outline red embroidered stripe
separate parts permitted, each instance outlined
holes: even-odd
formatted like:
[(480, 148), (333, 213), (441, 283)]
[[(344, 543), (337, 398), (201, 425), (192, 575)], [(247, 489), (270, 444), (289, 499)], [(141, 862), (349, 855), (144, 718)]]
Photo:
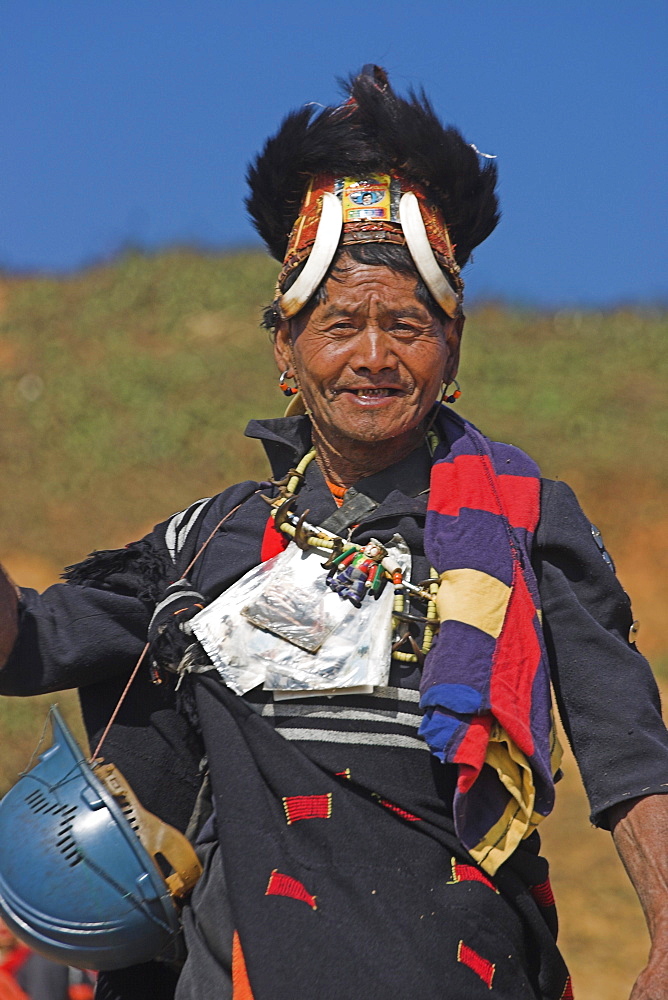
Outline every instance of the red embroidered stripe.
[(313, 818), (330, 818), (332, 807), (332, 793), (322, 794), (323, 795), (291, 796), (283, 797), (282, 801), (288, 825), (298, 821)]
[(452, 462), (443, 462), (433, 468), (431, 481), (429, 509), (450, 516), (457, 516), (462, 508), (489, 511), (497, 514), (502, 513), (496, 504), (490, 509), (490, 497), (489, 482), (486, 477), (480, 475), (479, 465), (485, 466), (491, 479), (496, 479), (508, 519), (513, 526), (533, 531), (538, 520), (540, 483), (537, 478), (528, 476), (496, 475), (487, 456), (461, 455)]
[(410, 822), (420, 821), (421, 817), (414, 815), (388, 800), (378, 797), (377, 796), (379, 802), (386, 808), (398, 815), (403, 819)]
[(482, 883), (494, 891), (498, 892), (493, 882), (479, 869), (471, 865), (457, 863), (455, 858), (451, 858), (452, 875), (448, 884), (452, 884), (464, 881), (474, 881)]
[(306, 902), (313, 910), (317, 909), (316, 897), (308, 892), (303, 884), (298, 880), (288, 875), (281, 873), (274, 869), (271, 874), (265, 895), (272, 895), (283, 896)]
[(549, 878), (546, 881), (540, 884), (530, 887), (530, 893), (538, 905), (542, 907), (548, 907), (555, 906), (555, 902)]
[(459, 941), (457, 960), (474, 971), (487, 986), (491, 990), (496, 965), (485, 959), (462, 941)]
[(350, 768), (346, 768), (343, 770), (335, 773), (335, 775), (349, 780), (351, 779), (351, 773)]
[(574, 996), (571, 978), (569, 976), (563, 991), (561, 995), (560, 1000), (574, 1000)]
[(270, 515), (265, 526), (261, 549), (261, 561), (263, 562), (284, 551), (287, 546), (289, 539), (278, 530), (275, 526), (274, 520)]

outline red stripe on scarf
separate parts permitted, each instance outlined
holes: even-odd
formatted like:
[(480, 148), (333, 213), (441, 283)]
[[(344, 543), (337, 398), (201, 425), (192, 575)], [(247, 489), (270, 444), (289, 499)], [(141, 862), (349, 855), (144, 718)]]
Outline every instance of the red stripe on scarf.
[(492, 715), (488, 713), (484, 715), (473, 717), (458, 748), (454, 754), (453, 761), (459, 765), (457, 784), (457, 788), (460, 793), (466, 793), (474, 783), (484, 763), (493, 721)]
[(541, 662), (541, 650), (534, 622), (536, 611), (520, 566), (516, 562), (513, 573), (513, 588), (502, 631), (497, 641), (492, 666), (490, 689), (490, 699), (494, 715), (521, 751), (528, 757), (534, 754), (534, 741), (531, 729), (532, 690), (537, 670)]
[(490, 489), (490, 483), (497, 477), (489, 457), (476, 455), (457, 455), (454, 460), (436, 463), (432, 468), (428, 509), (450, 516), (457, 516), (462, 508), (490, 511), (497, 514), (501, 513), (500, 508), (491, 509), (490, 502), (494, 495)]
[(509, 520), (512, 526), (533, 532), (538, 522), (540, 506), (540, 480), (533, 477), (528, 477), (505, 475), (499, 475), (497, 481), (501, 491), (504, 506)]
[[(462, 508), (487, 511), (498, 514), (502, 512), (496, 503), (489, 504), (493, 496), (490, 489), (490, 480), (496, 479), (505, 513), (512, 526), (534, 532), (539, 514), (540, 481), (534, 477), (496, 474), (488, 456), (462, 455), (456, 457), (453, 462), (443, 462), (434, 467), (431, 480), (429, 509), (448, 516), (457, 516)], [(489, 478), (480, 475), (481, 471), (487, 472)]]

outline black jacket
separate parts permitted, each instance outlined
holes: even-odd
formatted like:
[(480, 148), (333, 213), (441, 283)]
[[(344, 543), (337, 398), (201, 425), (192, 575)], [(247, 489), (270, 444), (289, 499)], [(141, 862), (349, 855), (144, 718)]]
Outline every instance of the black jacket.
[[(272, 493), (271, 486), (250, 481), (236, 485), (157, 526), (148, 536), (122, 550), (96, 553), (70, 573), (70, 582), (53, 586), (40, 595), (30, 589), (22, 591), (20, 635), (9, 662), (0, 675), (0, 695), (30, 695), (78, 686), (84, 719), (92, 746), (96, 744), (142, 649), (153, 610), (165, 588), (183, 570), (183, 553), (195, 553), (227, 511), (242, 505), (213, 537), (190, 576), (194, 587), (211, 601), (259, 562), (268, 509), (258, 492)], [(632, 619), (629, 601), (604, 557), (571, 490), (564, 483), (542, 480), (540, 520), (531, 553), (542, 599), (545, 636), (560, 714), (580, 767), (595, 824), (606, 826), (605, 809), (629, 797), (666, 791), (668, 776), (668, 738), (661, 718), (658, 692), (646, 660), (627, 639)], [(199, 786), (203, 749), (197, 729), (186, 712), (178, 711), (173, 684), (153, 685), (146, 669), (136, 680), (105, 743), (102, 755), (116, 763), (134, 786), (145, 806), (184, 830)], [(413, 579), (423, 579), (429, 570), (421, 546), (429, 475), (429, 456), (418, 451), (393, 467), (356, 484), (356, 488), (379, 504), (352, 531), (356, 542), (374, 536), (383, 541), (397, 531), (408, 541), (413, 557)], [(250, 423), (246, 435), (263, 440), (275, 478), (281, 478), (310, 448), (310, 424), (305, 416)], [(297, 501), (296, 512), (308, 509), (311, 523), (321, 523), (337, 509), (316, 463), (311, 463)], [(394, 667), (390, 683), (406, 688), (418, 688), (418, 667)], [(252, 693), (248, 700), (263, 701)]]
[[(85, 724), (93, 747), (106, 725), (145, 642), (154, 607), (226, 513), (241, 505), (215, 534), (190, 575), (193, 586), (211, 601), (259, 562), (269, 509), (258, 493), (276, 491), (271, 485), (246, 481), (175, 516), (126, 549), (97, 553), (70, 571), (69, 580), (40, 594), (22, 591), (20, 635), (7, 666), (0, 674), (0, 695), (28, 695), (78, 686)], [(627, 638), (632, 619), (629, 602), (603, 555), (571, 490), (563, 483), (542, 481), (541, 514), (532, 552), (543, 608), (545, 637), (559, 710), (587, 787), (593, 822), (606, 826), (606, 808), (625, 799), (668, 790), (668, 739), (661, 719), (658, 692), (647, 663)], [(329, 704), (275, 706), (260, 691), (250, 692), (243, 701), (304, 749), (307, 759), (333, 774), (343, 746), (362, 788), (446, 826), (453, 774), (427, 753), (402, 752), (398, 745), (409, 740), (420, 674), (417, 665), (393, 665), (386, 699), (345, 696), (345, 709), (337, 714)], [(209, 755), (212, 773), (224, 776), (231, 750), (217, 735), (222, 703), (233, 697), (218, 685), (214, 671), (206, 674), (194, 697), (188, 681), (177, 695), (173, 683), (153, 684), (147, 668), (136, 678), (103, 747), (103, 755), (122, 770), (146, 807), (183, 830), (188, 824), (200, 785), (203, 754)], [(397, 531), (408, 541), (413, 558), (413, 580), (423, 579), (429, 573), (422, 546), (430, 461), (420, 450), (397, 465), (355, 485), (376, 505), (351, 533), (356, 542), (374, 536), (384, 541)], [(281, 478), (310, 448), (310, 425), (305, 417), (250, 423), (247, 433), (264, 441), (275, 478)], [(138, 1000), (149, 994), (166, 1000), (174, 994), (175, 974), (165, 966), (153, 964), (101, 975), (98, 992), (103, 1000)], [(311, 523), (321, 523), (337, 509), (316, 463), (311, 463), (297, 501), (297, 513), (308, 509)], [(229, 785), (244, 786), (241, 772)], [(199, 722), (207, 733), (205, 747)]]

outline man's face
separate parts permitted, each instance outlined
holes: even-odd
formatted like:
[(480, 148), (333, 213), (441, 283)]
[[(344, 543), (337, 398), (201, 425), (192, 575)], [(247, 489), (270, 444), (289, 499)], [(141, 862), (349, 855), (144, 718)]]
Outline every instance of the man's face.
[(292, 322), (278, 325), (274, 354), (280, 369), (293, 371), (317, 430), (330, 444), (345, 448), (345, 441), (388, 442), (390, 465), (393, 447), (399, 448), (412, 435), (419, 437), (426, 414), (439, 396), (442, 381), (451, 381), (457, 370), (461, 324), (451, 319), (442, 325), (415, 296), (416, 279), (381, 266), (359, 264), (343, 256), (339, 270), (325, 283), (326, 300), (298, 315)]

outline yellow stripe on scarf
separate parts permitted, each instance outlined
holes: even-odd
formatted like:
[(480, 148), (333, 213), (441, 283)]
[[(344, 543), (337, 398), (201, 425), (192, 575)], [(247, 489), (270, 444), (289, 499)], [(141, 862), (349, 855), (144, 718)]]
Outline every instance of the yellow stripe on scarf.
[(495, 577), (481, 571), (469, 568), (446, 570), (441, 576), (436, 599), (436, 603), (440, 621), (454, 620), (477, 628), (496, 639), (501, 633), (511, 593), (511, 588)]
[[(485, 762), (495, 769), (499, 779), (510, 795), (508, 804), (502, 815), (481, 841), (469, 852), (482, 869), (493, 876), (503, 862), (507, 860), (522, 840), (529, 836), (545, 817), (534, 811), (535, 789), (531, 768), (525, 756), (500, 725), (496, 722), (490, 736)], [(562, 756), (562, 750), (553, 724), (551, 730), (551, 763), (553, 775), (559, 768)]]

